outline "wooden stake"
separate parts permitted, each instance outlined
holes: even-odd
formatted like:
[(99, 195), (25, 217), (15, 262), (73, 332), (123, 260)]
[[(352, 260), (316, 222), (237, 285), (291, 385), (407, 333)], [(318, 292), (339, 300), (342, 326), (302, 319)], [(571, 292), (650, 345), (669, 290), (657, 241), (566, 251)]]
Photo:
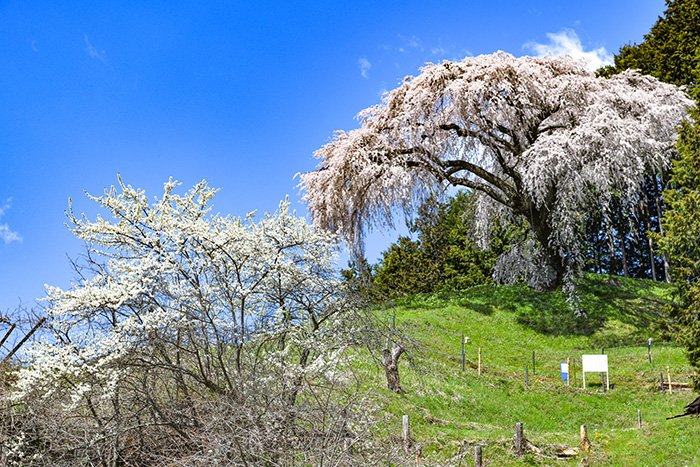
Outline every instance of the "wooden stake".
[(464, 333), (462, 333), (461, 346), (461, 355), (462, 371), (466, 370), (465, 369), (465, 346)]
[(667, 380), (668, 384), (669, 394), (672, 394), (672, 385), (670, 373), (670, 368), (671, 367), (667, 366)]
[(525, 371), (525, 385), (526, 389), (529, 388), (529, 381), (528, 366), (526, 366)]
[(571, 380), (575, 385), (575, 366), (576, 360), (575, 358), (571, 360), (571, 366), (570, 368), (572, 372)]
[(478, 374), (480, 377), (481, 373), (481, 349), (479, 346), (478, 351)]
[(638, 427), (641, 428), (642, 428), (642, 420), (641, 409), (638, 409), (637, 411), (637, 415)]
[(403, 415), (402, 424), (402, 441), (404, 452), (408, 453), (410, 449), (410, 432), (409, 415)]
[(524, 442), (523, 429), (523, 422), (517, 422), (516, 425), (515, 449), (516, 456), (523, 456), (523, 446)]
[(591, 447), (591, 444), (589, 439), (586, 425), (581, 425), (580, 430), (580, 439), (581, 437), (580, 447), (582, 451), (589, 451)]
[(534, 377), (536, 375), (536, 371), (535, 362), (536, 362), (535, 355), (535, 351), (532, 351), (532, 364), (533, 370), (532, 372)]
[(476, 446), (475, 449), (474, 463), (475, 467), (481, 467), (483, 466), (482, 459), (482, 447), (480, 446)]

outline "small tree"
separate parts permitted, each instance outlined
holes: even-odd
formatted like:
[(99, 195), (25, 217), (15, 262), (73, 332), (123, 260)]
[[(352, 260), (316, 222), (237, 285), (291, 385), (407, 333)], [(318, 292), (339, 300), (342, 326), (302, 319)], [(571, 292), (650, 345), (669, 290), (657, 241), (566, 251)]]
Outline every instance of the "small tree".
[(335, 271), (336, 240), (332, 234), (318, 231), (290, 212), (288, 202), (281, 203), (278, 211), (256, 222), (249, 216), (244, 219), (210, 214), (210, 201), (216, 192), (203, 181), (182, 196), (175, 193), (176, 182), (168, 181), (161, 199), (149, 204), (145, 193), (121, 183), (92, 199), (110, 214), (92, 221), (69, 212), (69, 223), (74, 234), (88, 244), (87, 255), (78, 268), (83, 278), (66, 290), (48, 286), (49, 339), (28, 349), (29, 361), (18, 372), (12, 401), (22, 409), (3, 419), (3, 451), (10, 453), (7, 462), (47, 464), (152, 465), (248, 465), (339, 462), (353, 454), (346, 449), (366, 434), (367, 407), (359, 405), (348, 375), (346, 350), (356, 337), (352, 306)]
[(478, 197), (479, 237), (488, 238), (489, 222), (497, 212), (502, 219), (519, 218), (529, 226), (530, 236), (501, 259), (501, 269), (513, 277), (526, 277), (534, 287), (553, 288), (579, 271), (583, 256), (583, 217), (590, 208), (606, 209), (613, 195), (618, 195), (625, 205), (634, 206), (645, 173), (658, 172), (668, 165), (678, 124), (692, 103), (679, 88), (631, 71), (607, 78), (594, 76), (570, 58), (516, 58), (501, 52), (453, 62), (426, 65), (419, 76), (406, 79), (402, 85), (386, 94), (381, 104), (359, 112), (360, 129), (337, 133), (334, 139), (315, 153), (321, 161), (318, 170), (302, 175), (302, 185), (314, 221), (325, 227), (339, 230), (348, 242), (360, 249), (365, 227), (391, 225), (397, 208), (410, 212), (446, 184), (474, 190)]
[(497, 256), (503, 252), (504, 244), (514, 237), (516, 227), (511, 225), (506, 229), (495, 229), (489, 241), (489, 249), (479, 248), (474, 240), (475, 209), (473, 196), (464, 192), (459, 192), (444, 203), (431, 199), (419, 208), (417, 218), (411, 222), (409, 227), (415, 239), (402, 236), (383, 253), (374, 271), (373, 284), (377, 298), (393, 298), (404, 295), (440, 291), (456, 291), (480, 284), (491, 283), (492, 270)]

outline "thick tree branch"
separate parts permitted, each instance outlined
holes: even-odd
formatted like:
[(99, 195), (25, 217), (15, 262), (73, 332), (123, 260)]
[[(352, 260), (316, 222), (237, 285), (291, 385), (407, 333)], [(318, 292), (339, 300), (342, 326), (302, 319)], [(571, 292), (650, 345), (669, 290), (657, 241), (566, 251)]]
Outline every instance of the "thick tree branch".
[(442, 162), (441, 164), (445, 170), (445, 176), (450, 177), (461, 171), (466, 171), (473, 174), (497, 188), (505, 194), (507, 198), (513, 198), (518, 197), (514, 187), (509, 182), (479, 166), (464, 160), (458, 159), (456, 160), (447, 160)]
[(483, 193), (490, 197), (497, 202), (509, 207), (515, 208), (517, 204), (514, 200), (509, 199), (489, 185), (475, 181), (469, 178), (452, 176), (445, 175), (445, 180), (454, 186), (461, 186), (475, 190)]

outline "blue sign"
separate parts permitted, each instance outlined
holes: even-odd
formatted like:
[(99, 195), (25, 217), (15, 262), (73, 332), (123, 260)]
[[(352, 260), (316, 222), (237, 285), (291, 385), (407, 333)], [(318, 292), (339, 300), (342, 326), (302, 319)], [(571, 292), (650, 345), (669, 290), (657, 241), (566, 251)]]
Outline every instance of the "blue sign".
[(568, 382), (569, 378), (569, 364), (566, 362), (561, 362), (560, 365), (561, 371), (561, 375), (564, 382)]

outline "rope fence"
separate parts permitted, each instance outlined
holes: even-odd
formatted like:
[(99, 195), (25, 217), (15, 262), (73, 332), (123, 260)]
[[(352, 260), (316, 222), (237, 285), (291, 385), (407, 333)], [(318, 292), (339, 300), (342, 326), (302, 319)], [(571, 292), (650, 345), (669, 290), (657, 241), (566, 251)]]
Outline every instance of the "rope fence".
[[(562, 376), (560, 369), (554, 369), (551, 362), (564, 363), (569, 363), (569, 387), (581, 382), (581, 357), (556, 357), (549, 353), (542, 356), (536, 361), (535, 352), (525, 354), (522, 359), (514, 360), (514, 365), (518, 364), (518, 369), (500, 367), (488, 364), (488, 353), (482, 352), (482, 348), (478, 348), (478, 359), (474, 361), (466, 357), (463, 339), (462, 351), (453, 353), (438, 351), (431, 352), (441, 358), (455, 364), (456, 372), (461, 367), (462, 372), (475, 371), (475, 376), (488, 375), (523, 382), (527, 388), (536, 385), (566, 386), (566, 381)], [(655, 386), (663, 389), (664, 385), (668, 385), (669, 378), (665, 375), (669, 371), (668, 366), (647, 368), (634, 372), (624, 371), (618, 372), (614, 370), (615, 354), (617, 350), (639, 349), (640, 360), (640, 367), (652, 364), (647, 362), (649, 350), (645, 347), (628, 345), (602, 349), (608, 356), (612, 350), (610, 378), (612, 387), (637, 387), (646, 388)], [(689, 381), (698, 375), (695, 373), (682, 372), (669, 374), (673, 378), (671, 387), (675, 389), (690, 386)], [(581, 354), (597, 354), (596, 350), (586, 349), (572, 349), (572, 353)], [(672, 345), (666, 345), (656, 348), (658, 353), (670, 349), (677, 349), (681, 347)], [(629, 365), (629, 354), (623, 356)], [(592, 385), (597, 386), (598, 382)]]

